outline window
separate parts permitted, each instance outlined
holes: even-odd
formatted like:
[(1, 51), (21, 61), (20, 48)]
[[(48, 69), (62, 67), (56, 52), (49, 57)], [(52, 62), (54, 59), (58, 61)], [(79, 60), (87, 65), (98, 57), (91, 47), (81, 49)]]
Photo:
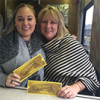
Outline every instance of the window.
[(84, 8), (84, 15), (83, 26), (82, 37), (82, 41), (83, 47), (87, 50), (89, 51), (87, 52), (90, 52), (90, 48), (91, 36), (92, 23), (93, 15), (94, 8), (94, 4), (93, 0)]

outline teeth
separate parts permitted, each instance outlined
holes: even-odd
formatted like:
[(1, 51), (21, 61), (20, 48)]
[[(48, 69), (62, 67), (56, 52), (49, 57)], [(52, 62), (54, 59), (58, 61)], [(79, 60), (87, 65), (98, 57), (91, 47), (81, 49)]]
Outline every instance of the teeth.
[(46, 32), (52, 32), (50, 30), (46, 30)]
[(24, 30), (28, 30), (30, 28), (23, 28)]

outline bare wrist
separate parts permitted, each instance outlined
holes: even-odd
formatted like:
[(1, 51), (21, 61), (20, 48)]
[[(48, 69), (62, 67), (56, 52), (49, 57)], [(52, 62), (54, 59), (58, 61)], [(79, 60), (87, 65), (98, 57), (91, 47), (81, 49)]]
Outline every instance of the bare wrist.
[(77, 82), (76, 84), (79, 86), (80, 90), (79, 92), (82, 91), (82, 87), (81, 87), (80, 83)]
[(78, 85), (79, 89), (80, 88), (79, 92), (81, 92), (84, 88), (85, 90), (85, 86), (79, 81), (74, 84)]

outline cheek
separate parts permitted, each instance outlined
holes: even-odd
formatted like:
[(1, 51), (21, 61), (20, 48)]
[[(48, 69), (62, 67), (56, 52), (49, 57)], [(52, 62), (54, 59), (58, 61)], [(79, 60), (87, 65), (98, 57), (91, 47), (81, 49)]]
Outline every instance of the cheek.
[(55, 31), (58, 31), (58, 26), (54, 26)]
[(15, 21), (15, 26), (17, 29), (21, 28), (21, 23), (16, 23)]
[(40, 27), (40, 31), (42, 31), (44, 27), (44, 26), (41, 22)]
[(31, 26), (35, 26), (35, 23), (30, 23)]
[(35, 23), (33, 24), (34, 23), (30, 24), (32, 30), (36, 29), (35, 28)]
[(35, 19), (34, 21), (30, 22), (29, 23), (30, 26), (33, 27), (36, 25)]
[(21, 26), (20, 25), (16, 25), (16, 29), (19, 30), (21, 29)]

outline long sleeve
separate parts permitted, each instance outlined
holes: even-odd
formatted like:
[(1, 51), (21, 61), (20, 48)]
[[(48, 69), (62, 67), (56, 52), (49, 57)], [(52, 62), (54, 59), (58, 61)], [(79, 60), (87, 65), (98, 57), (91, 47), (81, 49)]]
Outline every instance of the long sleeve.
[(44, 79), (45, 81), (49, 81), (62, 82), (63, 87), (64, 86), (67, 85), (71, 85), (78, 81), (81, 81), (86, 87), (89, 91), (95, 93), (95, 91), (99, 88), (100, 84), (97, 79), (97, 77), (94, 68), (87, 55), (84, 49), (81, 44), (77, 41), (69, 34), (65, 36), (65, 38), (57, 42), (53, 40), (43, 45), (44, 50), (45, 50), (47, 62), (47, 67), (46, 65), (44, 69), (45, 74), (44, 75)]
[(5, 87), (5, 86), (7, 75), (3, 73), (2, 67), (0, 65), (0, 85)]

